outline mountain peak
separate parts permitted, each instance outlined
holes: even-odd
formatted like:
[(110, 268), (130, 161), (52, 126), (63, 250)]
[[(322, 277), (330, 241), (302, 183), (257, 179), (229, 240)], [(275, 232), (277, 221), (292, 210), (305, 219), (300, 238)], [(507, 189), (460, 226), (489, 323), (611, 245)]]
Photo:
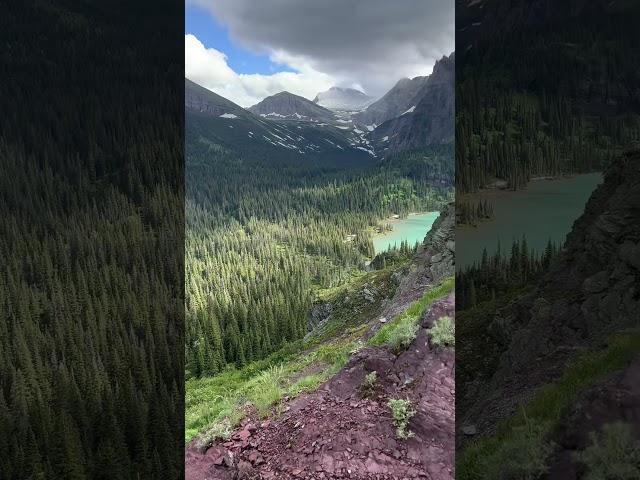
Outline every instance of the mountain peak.
[(371, 103), (374, 99), (363, 92), (353, 88), (333, 86), (325, 91), (317, 94), (313, 102), (324, 107), (334, 110), (361, 110)]
[(305, 98), (286, 91), (283, 91), (268, 97), (267, 97), (257, 104), (249, 108), (251, 112), (262, 117), (278, 120), (289, 120), (319, 122), (330, 122), (335, 120), (334, 114), (325, 108)]

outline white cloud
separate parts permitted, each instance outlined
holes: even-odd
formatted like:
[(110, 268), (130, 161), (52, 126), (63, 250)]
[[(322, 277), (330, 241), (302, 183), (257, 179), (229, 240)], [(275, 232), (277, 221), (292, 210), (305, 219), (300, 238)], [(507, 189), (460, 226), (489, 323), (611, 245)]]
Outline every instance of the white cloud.
[(259, 0), (187, 0), (191, 3), (205, 8), (228, 29), (231, 40), (252, 52), (269, 54), (274, 58), (286, 59), (290, 66), (303, 65), (315, 72), (322, 72), (335, 80), (334, 85), (341, 86), (361, 85), (367, 94), (380, 97), (401, 78), (430, 74), (436, 60), (453, 52), (455, 43), (455, 0)]
[(283, 91), (287, 91), (311, 99), (319, 92), (327, 89), (336, 83), (336, 79), (331, 76), (318, 71), (302, 58), (290, 55), (283, 51), (275, 51), (271, 56), (271, 60), (277, 63), (285, 64), (295, 70), (294, 72), (278, 72), (270, 75), (256, 74), (238, 74), (228, 65), (226, 55), (214, 48), (207, 48), (194, 34), (186, 34), (185, 39), (185, 76), (191, 80), (216, 93), (244, 107), (248, 107), (257, 103), (266, 97)]

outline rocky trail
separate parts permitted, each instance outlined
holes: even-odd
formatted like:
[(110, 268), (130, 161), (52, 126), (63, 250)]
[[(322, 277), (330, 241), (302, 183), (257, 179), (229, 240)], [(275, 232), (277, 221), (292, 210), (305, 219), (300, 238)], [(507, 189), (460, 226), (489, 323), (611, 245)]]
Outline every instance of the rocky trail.
[[(325, 479), (386, 480), (419, 479), (445, 480), (454, 478), (454, 420), (455, 372), (454, 350), (431, 346), (427, 331), (433, 322), (444, 315), (454, 316), (454, 292), (430, 306), (422, 319), (418, 335), (408, 349), (397, 356), (386, 347), (366, 348), (356, 353), (342, 370), (314, 393), (307, 394), (280, 405), (281, 414), (264, 421), (249, 417), (236, 429), (228, 441), (216, 443), (204, 452), (198, 451), (195, 441), (188, 445), (185, 454), (185, 467), (187, 480), (286, 479)], [(389, 398), (409, 399), (417, 412), (408, 425), (414, 436), (406, 440), (397, 440), (391, 412), (386, 403)], [(365, 395), (361, 388), (365, 374), (377, 371), (378, 379), (372, 393)]]

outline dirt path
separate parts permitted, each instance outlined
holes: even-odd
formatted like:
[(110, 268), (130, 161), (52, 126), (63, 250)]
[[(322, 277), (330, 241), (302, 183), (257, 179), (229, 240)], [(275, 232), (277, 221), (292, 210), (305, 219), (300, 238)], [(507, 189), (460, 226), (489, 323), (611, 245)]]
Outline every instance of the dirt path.
[[(429, 342), (427, 331), (433, 321), (444, 315), (454, 316), (454, 293), (432, 305), (422, 320), (418, 335), (408, 350), (397, 356), (385, 348), (367, 348), (354, 355), (344, 369), (314, 393), (305, 395), (282, 405), (284, 412), (278, 417), (263, 422), (247, 419), (234, 433), (229, 441), (216, 444), (203, 453), (198, 452), (193, 443), (187, 446), (185, 454), (186, 480), (302, 479), (398, 480), (415, 479), (448, 480), (454, 478), (454, 442), (455, 355), (453, 350), (434, 347)], [(407, 440), (397, 440), (390, 411), (386, 404), (389, 398), (409, 398), (417, 412), (408, 427), (415, 435)], [(373, 393), (364, 399), (360, 388), (366, 374), (375, 370), (378, 374), (378, 383)]]

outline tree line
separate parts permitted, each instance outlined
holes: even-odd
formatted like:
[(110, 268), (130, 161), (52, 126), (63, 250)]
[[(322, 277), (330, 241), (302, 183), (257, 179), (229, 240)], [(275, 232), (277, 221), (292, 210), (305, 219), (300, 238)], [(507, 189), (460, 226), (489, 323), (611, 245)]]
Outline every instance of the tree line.
[(560, 253), (560, 248), (550, 240), (542, 253), (529, 248), (526, 237), (519, 240), (514, 240), (509, 250), (505, 250), (499, 245), (494, 255), (489, 255), (485, 247), (480, 261), (456, 273), (456, 309), (461, 310), (471, 308), (486, 301), (491, 301), (504, 294), (516, 291), (532, 284), (544, 274), (553, 260)]
[[(640, 139), (640, 117), (637, 112), (640, 101), (640, 76), (633, 65), (637, 65), (640, 48), (633, 13), (624, 13), (625, 9), (638, 10), (632, 4), (605, 12), (603, 2), (589, 2), (577, 16), (551, 2), (541, 7), (536, 19), (544, 13), (551, 16), (547, 21), (530, 22), (529, 6), (523, 1), (496, 13), (496, 19), (488, 19), (469, 37), (470, 47), (460, 52), (456, 75), (456, 188), (458, 193), (474, 192), (497, 179), (506, 180), (510, 189), (521, 189), (534, 176), (558, 175), (600, 171), (624, 148)], [(516, 22), (517, 28), (491, 28), (493, 22)]]

